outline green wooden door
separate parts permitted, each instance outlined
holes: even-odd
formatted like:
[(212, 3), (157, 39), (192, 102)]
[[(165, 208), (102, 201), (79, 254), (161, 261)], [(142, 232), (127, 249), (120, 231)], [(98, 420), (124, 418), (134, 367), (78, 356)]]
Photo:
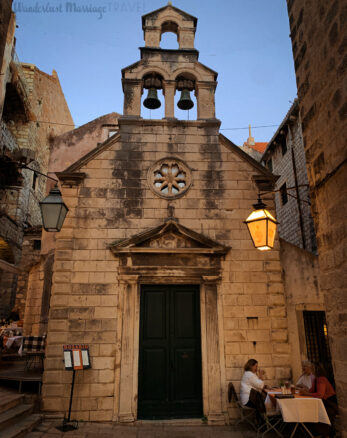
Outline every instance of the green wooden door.
[(202, 417), (202, 387), (201, 356), (199, 286), (193, 285), (156, 285), (152, 286), (144, 285), (141, 292), (140, 340), (139, 363), (139, 386), (138, 419), (188, 418)]

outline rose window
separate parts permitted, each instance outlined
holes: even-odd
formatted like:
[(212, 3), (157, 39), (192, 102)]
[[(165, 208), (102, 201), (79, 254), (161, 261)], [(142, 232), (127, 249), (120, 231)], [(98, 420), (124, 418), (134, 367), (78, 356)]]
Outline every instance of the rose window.
[(186, 165), (179, 160), (175, 159), (166, 159), (158, 161), (149, 171), (150, 186), (155, 193), (163, 197), (170, 198), (178, 197), (184, 194), (189, 187), (191, 181), (190, 172)]

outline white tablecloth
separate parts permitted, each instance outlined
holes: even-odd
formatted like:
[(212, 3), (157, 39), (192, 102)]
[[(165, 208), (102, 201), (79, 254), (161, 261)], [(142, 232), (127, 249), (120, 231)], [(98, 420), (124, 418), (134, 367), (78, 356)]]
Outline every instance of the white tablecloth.
[(305, 423), (318, 423), (318, 422), (322, 423), (331, 424), (325, 408), (323, 403), (321, 399), (310, 397), (304, 398), (300, 398), (288, 399), (276, 399), (277, 403), (280, 409), (284, 422)]
[(267, 396), (265, 400), (265, 406), (268, 413), (269, 413), (275, 410), (275, 411), (279, 412), (280, 410), (278, 405), (277, 403), (275, 407), (274, 405), (270, 398), (270, 395), (282, 394), (282, 392), (280, 391), (267, 391)]

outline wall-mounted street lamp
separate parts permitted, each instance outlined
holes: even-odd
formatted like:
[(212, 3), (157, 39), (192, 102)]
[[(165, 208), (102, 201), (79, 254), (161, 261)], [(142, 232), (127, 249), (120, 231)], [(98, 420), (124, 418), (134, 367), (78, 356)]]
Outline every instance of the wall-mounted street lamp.
[(39, 174), (56, 182), (55, 186), (50, 191), (48, 195), (43, 201), (39, 202), (43, 226), (44, 230), (50, 232), (59, 232), (61, 229), (68, 211), (69, 210), (62, 198), (61, 193), (57, 185), (58, 180), (31, 168), (25, 165), (21, 164), (21, 167), (32, 171), (37, 174)]
[[(259, 250), (264, 251), (273, 249), (278, 222), (274, 216), (266, 209), (266, 204), (262, 201), (261, 196), (270, 193), (280, 192), (280, 190), (274, 190), (261, 193), (258, 193), (258, 199), (257, 203), (253, 205), (255, 209), (244, 222), (247, 226), (250, 233), (253, 244)], [(294, 189), (298, 192), (298, 187), (308, 187), (307, 183), (287, 188), (287, 191)], [(310, 205), (310, 202), (299, 198), (290, 193), (286, 193), (290, 196), (298, 200), (298, 202), (304, 202)]]
[(259, 193), (257, 203), (253, 205), (255, 209), (248, 217), (245, 222), (247, 226), (251, 236), (252, 241), (256, 249), (263, 251), (273, 249), (277, 225), (278, 223), (276, 219), (272, 216), (266, 208), (266, 204), (262, 202), (260, 194)]
[(44, 229), (49, 232), (59, 232), (61, 229), (68, 211), (69, 211), (67, 206), (63, 201), (60, 190), (57, 185), (50, 190), (49, 194), (43, 201), (39, 202), (41, 213), (43, 225)]

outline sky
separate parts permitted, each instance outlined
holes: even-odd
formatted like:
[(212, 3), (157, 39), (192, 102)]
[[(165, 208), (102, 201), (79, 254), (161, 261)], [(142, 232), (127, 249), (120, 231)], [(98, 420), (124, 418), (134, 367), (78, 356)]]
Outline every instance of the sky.
[[(13, 5), (18, 27), (16, 33), (16, 51), (20, 61), (34, 64), (41, 70), (47, 73), (57, 72), (75, 124), (79, 126), (110, 112), (123, 112), (123, 95), (121, 83), (121, 69), (139, 60), (140, 54), (138, 48), (144, 46), (141, 16), (166, 5), (168, 1), (156, 0), (78, 0), (74, 1), (58, 0), (14, 0)], [(248, 124), (252, 125), (252, 134), (256, 141), (268, 141), (281, 123), (297, 93), (287, 10), (285, 0), (173, 0), (173, 5), (198, 18), (195, 46), (199, 51), (199, 61), (218, 72), (218, 84), (216, 92), (216, 116), (222, 121), (221, 132), (239, 146), (248, 138)], [(161, 47), (175, 49), (179, 47), (175, 35), (166, 33), (163, 37)], [(163, 104), (161, 109), (151, 114), (144, 107), (143, 118), (163, 118)], [(180, 118), (194, 119), (197, 111), (191, 110), (189, 116), (186, 111)]]

